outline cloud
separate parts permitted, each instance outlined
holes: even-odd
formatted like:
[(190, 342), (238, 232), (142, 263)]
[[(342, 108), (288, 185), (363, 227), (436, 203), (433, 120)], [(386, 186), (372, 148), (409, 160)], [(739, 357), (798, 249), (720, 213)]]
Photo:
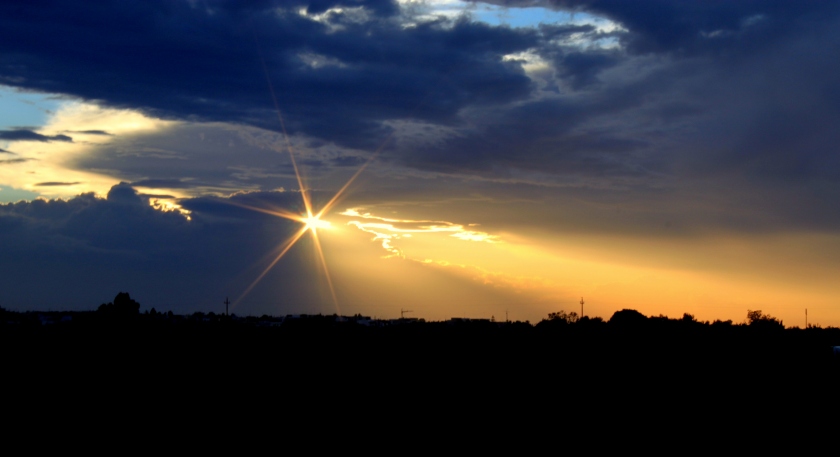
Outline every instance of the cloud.
[(593, 52), (570, 52), (562, 56), (556, 64), (561, 69), (563, 75), (567, 76), (570, 86), (575, 90), (579, 90), (600, 82), (598, 78), (598, 74), (607, 69), (614, 66), (620, 61), (622, 56), (618, 52), (610, 51)]
[(616, 21), (626, 30), (620, 36), (630, 52), (637, 54), (671, 52), (686, 55), (690, 54), (730, 52), (734, 49), (751, 49), (756, 46), (773, 46), (774, 41), (802, 23), (818, 20), (838, 13), (837, 5), (830, 2), (769, 2), (758, 0), (751, 0), (736, 2), (684, 2), (676, 0), (645, 0), (631, 3), (615, 0), (487, 0), (483, 2), (511, 7), (544, 7), (586, 12)]
[[(0, 10), (0, 50), (8, 57), (0, 71), (0, 82), (17, 87), (71, 95), (117, 108), (138, 108), (156, 117), (214, 121), (228, 121), (279, 129), (266, 77), (271, 81), (289, 130), (356, 146), (373, 144), (383, 134), (379, 122), (387, 118), (416, 118), (441, 121), (454, 119), (460, 109), (470, 104), (498, 103), (527, 95), (531, 83), (518, 66), (504, 62), (502, 56), (536, 45), (535, 32), (499, 28), (466, 21), (422, 23), (407, 30), (395, 16), (398, 6), (393, 2), (346, 2), (261, 2), (244, 7), (230, 3), (216, 3), (206, 9), (186, 2), (152, 2), (141, 6), (113, 3), (94, 7), (71, 8), (59, 2), (34, 8), (6, 3)], [(302, 56), (315, 55), (341, 62), (343, 66), (311, 66)], [(62, 41), (48, 40), (35, 31), (59, 26), (64, 32)], [(351, 19), (354, 9), (329, 9), (347, 5), (363, 8), (368, 14), (362, 23)], [(319, 19), (298, 13), (303, 8), (329, 14)], [(55, 78), (58, 73), (84, 75), (76, 78)]]
[(36, 159), (26, 158), (16, 158), (14, 159), (8, 159), (0, 160), (0, 164), (14, 164), (23, 163), (31, 161)]
[(68, 142), (73, 142), (72, 138), (68, 136), (60, 134), (51, 136), (39, 134), (30, 130), (22, 129), (16, 129), (12, 130), (0, 130), (0, 139), (10, 141), (26, 141), (49, 142), (53, 141)]
[(364, 158), (356, 156), (341, 156), (334, 158), (331, 162), (334, 166), (341, 167), (358, 167), (363, 165), (366, 161)]
[[(103, 199), (88, 193), (66, 200), (38, 200), (0, 205), (0, 252), (15, 258), (15, 263), (0, 263), (0, 284), (7, 292), (3, 306), (9, 309), (93, 309), (117, 291), (130, 291), (143, 306), (183, 313), (211, 310), (227, 296), (234, 300), (265, 270), (267, 274), (233, 311), (239, 314), (335, 313), (310, 236), (304, 236), (285, 256), (269, 269), (284, 242), (301, 227), (300, 223), (243, 208), (247, 206), (296, 212), (302, 212), (299, 192), (250, 192), (224, 197), (185, 198), (179, 202), (191, 212), (188, 218), (179, 212), (161, 211), (148, 205), (148, 198), (126, 183), (119, 183)], [(421, 304), (433, 296), (442, 308), (428, 311), (441, 318), (450, 317), (451, 307), (473, 306), (473, 301), (510, 306), (514, 299), (475, 282), (473, 275), (448, 277), (445, 272), (420, 271), (417, 262), (384, 263), (379, 249), (369, 243), (352, 244), (355, 230), (346, 230), (341, 238), (324, 237), (322, 245), (342, 301), (356, 311), (393, 313), (396, 300), (408, 290), (418, 290), (399, 304)], [(418, 277), (430, 278), (445, 282), (448, 288), (435, 291), (415, 282)], [(331, 195), (314, 192), (316, 206)], [(453, 243), (468, 243), (454, 238)]]
[(42, 187), (66, 186), (72, 186), (77, 185), (82, 183), (80, 182), (43, 182), (35, 184), (35, 186)]
[[(183, 202), (193, 211), (189, 220), (178, 212), (159, 211), (148, 205), (148, 196), (139, 195), (127, 182), (113, 186), (105, 199), (83, 194), (68, 200), (39, 200), (0, 205), (0, 251), (19, 259), (13, 264), (4, 263), (0, 268), (4, 289), (15, 290), (3, 306), (21, 307), (28, 304), (38, 309), (91, 309), (103, 300), (97, 297), (112, 295), (114, 290), (130, 290), (145, 298), (145, 306), (170, 307), (178, 313), (206, 309), (206, 303), (241, 292), (253, 278), (253, 266), (277, 245), (295, 227), (292, 223), (227, 204), (220, 198), (214, 206), (209, 200)], [(311, 292), (307, 286), (296, 287), (295, 258), (293, 254), (288, 264), (281, 265), (270, 275), (272, 281), (283, 283), (291, 298)], [(253, 299), (258, 305), (252, 311), (284, 313), (264, 298), (274, 287), (255, 289)], [(288, 202), (288, 197), (270, 194), (233, 197), (257, 204)], [(298, 310), (313, 306), (312, 302), (301, 301)], [(49, 281), (50, 288), (38, 287), (43, 281)]]
[(188, 189), (195, 186), (187, 182), (175, 179), (148, 179), (137, 181), (131, 183), (132, 187), (160, 188), (177, 189)]
[[(181, 196), (296, 187), (268, 80), (291, 140), (313, 182), (323, 189), (342, 185), (345, 174), (379, 148), (382, 180), (368, 185), (393, 190), (393, 195), (432, 193), (445, 178), (452, 193), (474, 185), (487, 195), (576, 202), (598, 209), (620, 201), (641, 221), (655, 208), (665, 220), (689, 207), (706, 216), (689, 216), (696, 226), (752, 230), (797, 227), (830, 229), (840, 215), (832, 201), (839, 192), (837, 144), (840, 136), (830, 120), (840, 116), (840, 94), (833, 76), (840, 71), (840, 9), (832, 2), (738, 2), (515, 0), (485, 2), (512, 7), (542, 7), (582, 13), (574, 22), (524, 27), (495, 26), (462, 17), (416, 17), (393, 2), (260, 2), (243, 5), (227, 3), (151, 2), (140, 5), (109, 4), (92, 7), (54, 3), (40, 8), (0, 5), (0, 80), (17, 87), (76, 96), (109, 107), (140, 109), (150, 116), (183, 121), (165, 132), (128, 136), (109, 127), (64, 127), (53, 131), (118, 133), (105, 144), (94, 145), (67, 161), (77, 168)], [(48, 40), (38, 30), (63, 29), (63, 41)], [(399, 179), (418, 186), (417, 190), (400, 188)], [(64, 181), (42, 176), (41, 182)]]
[(67, 133), (73, 133), (90, 135), (109, 136), (113, 136), (113, 134), (105, 131), (103, 130), (68, 130)]
[(441, 234), (461, 240), (466, 241), (494, 243), (499, 242), (499, 236), (474, 230), (469, 230), (463, 225), (445, 221), (398, 219), (376, 216), (360, 208), (350, 208), (338, 214), (362, 221), (354, 220), (347, 223), (362, 231), (374, 235), (373, 241), (379, 242), (384, 250), (389, 253), (386, 258), (394, 257), (407, 258), (403, 252), (397, 245), (402, 240), (419, 236), (426, 236)]

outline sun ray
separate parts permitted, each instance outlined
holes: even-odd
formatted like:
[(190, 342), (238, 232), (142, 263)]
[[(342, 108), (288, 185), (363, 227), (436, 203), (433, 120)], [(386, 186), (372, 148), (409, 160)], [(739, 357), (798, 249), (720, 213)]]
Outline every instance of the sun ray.
[(251, 210), (271, 215), (288, 219), (293, 220), (299, 222), (306, 222), (306, 218), (302, 217), (301, 215), (277, 209), (268, 209), (256, 207), (235, 202), (229, 201), (228, 203), (232, 205)]
[[(298, 183), (308, 217), (312, 217), (312, 213), (311, 204), (305, 192), (305, 187), (303, 184), (301, 174), (295, 159), (291, 142), (286, 128), (285, 123), (267, 67), (258, 42), (257, 43), (257, 48), (266, 80), (282, 131), (287, 150), (289, 153)], [(256, 42), (256, 35), (254, 35), (255, 39)]]
[(380, 145), (377, 149), (346, 183), (342, 187), (323, 207), (317, 216), (319, 218), (330, 210), (340, 199), (344, 193), (357, 178), (378, 156), (393, 136), (394, 132), (391, 132)]
[(263, 271), (246, 289), (234, 303), (233, 305), (234, 309), (248, 294), (292, 247), (307, 231), (307, 227), (302, 227), (298, 232), (285, 242), (284, 247), (280, 253), (275, 258)]
[(332, 228), (330, 222), (320, 219), (320, 214), (316, 216), (304, 218), (302, 222), (305, 223), (307, 228), (314, 230), (319, 228), (326, 229)]
[[(305, 209), (305, 215), (300, 215), (276, 209), (271, 210), (242, 204), (234, 203), (236, 205), (248, 209), (300, 222), (305, 225), (286, 241), (282, 250), (278, 255), (248, 287), (236, 301), (234, 307), (253, 289), (306, 232), (311, 232), (317, 253), (325, 275), (336, 310), (338, 312), (339, 304), (317, 233), (317, 228), (327, 228), (329, 224), (319, 219), (328, 211), (329, 207), (325, 206), (317, 215), (313, 215), (312, 203), (296, 160), (294, 152), (268, 71), (257, 41), (257, 46), (264, 73), (281, 127), (286, 146), (295, 174)], [(366, 163), (339, 192), (339, 196), (368, 164)], [(331, 203), (336, 200), (337, 196), (332, 198)]]
[(233, 205), (302, 223), (304, 226), (282, 245), (282, 251), (246, 289), (233, 305), (236, 306), (266, 275), (305, 233), (311, 232), (318, 259), (321, 264), (337, 313), (340, 308), (336, 293), (317, 232), (317, 228), (329, 228), (329, 223), (320, 219), (343, 197), (347, 190), (364, 170), (375, 160), (394, 135), (393, 131), (385, 138), (377, 149), (365, 162), (317, 213), (313, 213), (312, 201), (296, 160), (293, 147), (290, 140), (271, 79), (258, 41), (254, 35), (258, 53), (266, 80), (282, 131), (284, 140), (294, 171), (305, 210), (305, 215), (296, 214), (276, 209), (267, 209), (231, 202)]
[(331, 276), (327, 267), (320, 241), (317, 235), (316, 227), (311, 227), (315, 248), (319, 256), (330, 291), (334, 304), (336, 308), (336, 312), (340, 315), (340, 309), (337, 297), (331, 278)]

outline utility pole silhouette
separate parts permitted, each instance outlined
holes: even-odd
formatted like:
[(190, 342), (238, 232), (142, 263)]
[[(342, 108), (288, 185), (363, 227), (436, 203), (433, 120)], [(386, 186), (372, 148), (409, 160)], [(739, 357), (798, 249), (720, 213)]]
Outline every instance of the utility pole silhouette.
[(225, 315), (227, 316), (229, 315), (228, 311), (229, 303), (230, 305), (229, 299), (227, 296), (226, 299), (224, 303), (226, 306)]
[(805, 321), (806, 325), (805, 327), (807, 330), (808, 326), (808, 312), (806, 307), (805, 309)]
[(581, 309), (581, 316), (579, 317), (583, 318), (584, 314), (584, 308), (583, 306), (585, 302), (584, 301), (583, 297), (582, 296), (580, 301)]

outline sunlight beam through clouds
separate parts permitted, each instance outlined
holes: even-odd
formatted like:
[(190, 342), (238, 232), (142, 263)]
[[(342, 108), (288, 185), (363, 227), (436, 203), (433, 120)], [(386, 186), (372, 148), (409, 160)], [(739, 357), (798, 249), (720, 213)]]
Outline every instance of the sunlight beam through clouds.
[[(330, 204), (326, 205), (317, 214), (313, 216), (312, 204), (299, 169), (291, 143), (269, 73), (257, 40), (257, 46), (264, 74), (282, 131), (285, 143), (294, 171), (305, 210), (305, 215), (296, 215), (280, 210), (268, 210), (244, 205), (240, 205), (244, 208), (296, 221), (302, 223), (303, 227), (284, 243), (280, 252), (274, 259), (252, 283), (246, 289), (234, 303), (234, 309), (295, 244), (307, 231), (312, 235), (317, 256), (322, 266), (336, 311), (339, 312), (339, 304), (318, 237), (317, 232), (317, 227), (326, 228), (326, 224), (319, 224), (320, 217), (329, 210)], [(337, 194), (331, 202), (338, 198)]]
[(336, 312), (340, 312), (339, 302), (316, 229), (328, 229), (331, 225), (326, 221), (322, 221), (321, 217), (327, 213), (337, 203), (348, 188), (377, 156), (391, 138), (391, 134), (382, 142), (376, 152), (372, 155), (368, 159), (317, 213), (313, 214), (313, 208), (310, 196), (299, 168), (278, 100), (258, 41), (255, 37), (265, 78), (280, 125), (286, 147), (294, 170), (305, 211), (305, 215), (298, 215), (280, 210), (270, 210), (244, 205), (237, 205), (244, 208), (296, 221), (302, 223), (303, 227), (284, 243), (281, 251), (275, 258), (249, 286), (235, 302), (234, 307), (253, 289), (306, 232), (311, 233), (317, 257), (322, 267)]
[(279, 248), (280, 252), (255, 280), (251, 283), (233, 304), (233, 309), (237, 306), (265, 276), (294, 245), (306, 232), (307, 228), (303, 227), (291, 237), (281, 244)]

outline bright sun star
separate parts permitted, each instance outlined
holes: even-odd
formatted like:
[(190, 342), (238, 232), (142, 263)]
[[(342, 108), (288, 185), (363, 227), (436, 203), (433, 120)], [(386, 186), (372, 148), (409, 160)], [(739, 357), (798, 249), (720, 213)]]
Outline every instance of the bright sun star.
[(264, 61), (263, 68), (268, 86), (275, 106), (288, 153), (297, 179), (298, 187), (306, 212), (299, 215), (276, 209), (268, 209), (242, 205), (237, 206), (283, 218), (292, 220), (305, 224), (298, 231), (275, 249), (276, 255), (274, 259), (263, 271), (245, 290), (235, 303), (234, 307), (252, 290), (273, 267), (296, 243), (301, 237), (310, 232), (313, 240), (316, 253), (321, 265), (337, 312), (340, 311), (337, 298), (317, 233), (317, 229), (328, 229), (332, 227), (329, 221), (321, 220), (321, 216), (329, 212), (356, 179), (378, 155), (391, 137), (389, 136), (367, 160), (317, 213), (313, 213), (311, 198), (309, 191), (304, 184), (285, 125)]
[(319, 216), (312, 216), (308, 217), (304, 217), (301, 221), (305, 224), (305, 229), (314, 231), (317, 229), (328, 229), (332, 227), (329, 221), (321, 220)]

